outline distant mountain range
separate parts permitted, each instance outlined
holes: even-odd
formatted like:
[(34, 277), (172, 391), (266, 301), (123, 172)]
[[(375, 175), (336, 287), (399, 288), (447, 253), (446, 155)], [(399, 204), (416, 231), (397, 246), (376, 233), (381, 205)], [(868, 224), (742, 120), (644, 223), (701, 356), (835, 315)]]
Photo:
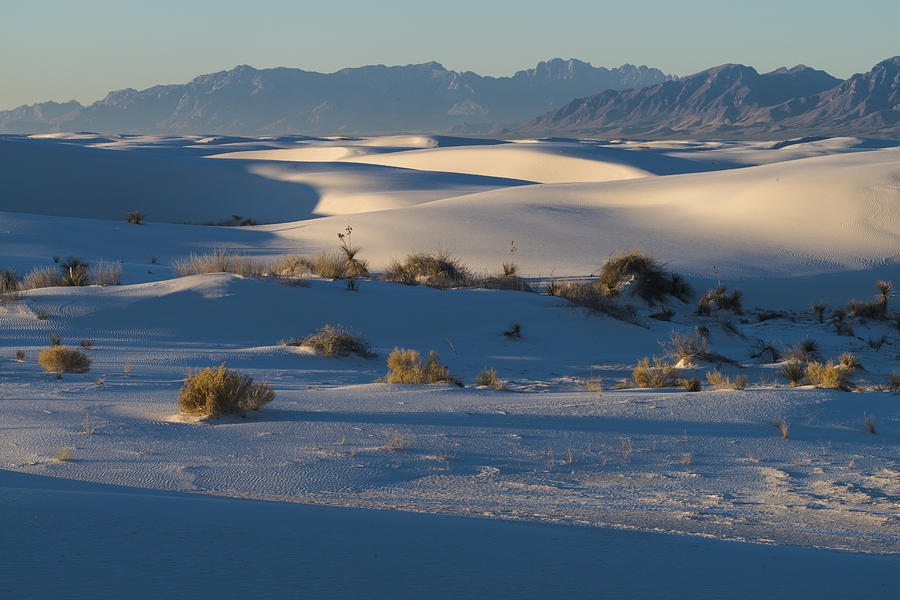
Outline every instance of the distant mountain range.
[(843, 81), (817, 70), (802, 65), (761, 74), (749, 67), (733, 64), (722, 65), (690, 76), (637, 89), (620, 91), (606, 90), (571, 102), (505, 134), (520, 136), (619, 136), (656, 138), (673, 137), (743, 137), (772, 138), (802, 135), (861, 135), (900, 136), (900, 56), (877, 63), (870, 72), (855, 75)]
[(141, 91), (127, 89), (109, 93), (105, 98), (85, 107), (74, 101), (65, 103), (47, 102), (0, 112), (0, 132), (27, 133), (62, 131), (91, 131), (109, 133), (245, 134), (254, 135), (297, 133), (310, 135), (419, 132), (485, 133), (520, 124), (542, 113), (562, 106), (573, 98), (609, 89), (619, 90), (656, 84), (673, 79), (657, 69), (630, 65), (607, 69), (576, 60), (553, 59), (508, 77), (489, 77), (470, 72), (454, 72), (435, 62), (403, 66), (372, 66), (350, 68), (327, 74), (289, 68), (257, 69), (247, 66), (200, 76), (186, 84), (157, 86)]

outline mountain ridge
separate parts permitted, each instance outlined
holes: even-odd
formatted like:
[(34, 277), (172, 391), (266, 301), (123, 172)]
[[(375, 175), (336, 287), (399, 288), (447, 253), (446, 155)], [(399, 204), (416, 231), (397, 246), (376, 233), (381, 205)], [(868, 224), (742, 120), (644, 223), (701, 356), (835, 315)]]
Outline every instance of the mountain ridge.
[(488, 77), (469, 71), (451, 71), (436, 61), (398, 66), (374, 65), (345, 68), (328, 74), (285, 67), (258, 70), (248, 65), (198, 76), (183, 84), (156, 85), (142, 90), (128, 88), (112, 91), (87, 107), (76, 103), (38, 103), (0, 112), (0, 132), (23, 133), (83, 130), (125, 133), (208, 133), (263, 134), (286, 133), (331, 134), (390, 133), (408, 131), (488, 131), (517, 124), (581, 95), (603, 89), (643, 85), (672, 79), (657, 69), (627, 64), (615, 68), (595, 67), (578, 59), (540, 61), (533, 69), (523, 69), (507, 77)]

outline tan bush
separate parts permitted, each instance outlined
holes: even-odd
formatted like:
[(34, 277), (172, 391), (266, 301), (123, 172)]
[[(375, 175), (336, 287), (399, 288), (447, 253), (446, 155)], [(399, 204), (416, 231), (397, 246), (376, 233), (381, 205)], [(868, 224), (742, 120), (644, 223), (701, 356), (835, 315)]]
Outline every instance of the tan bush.
[(732, 378), (717, 370), (706, 372), (706, 379), (717, 389), (731, 389), (742, 390), (746, 388), (748, 381), (747, 375), (738, 375)]
[(63, 280), (56, 269), (49, 267), (36, 267), (23, 278), (23, 287), (27, 289), (32, 289), (61, 286), (63, 285)]
[(178, 402), (180, 412), (188, 414), (212, 416), (242, 412), (246, 410), (257, 410), (265, 404), (272, 401), (276, 395), (274, 391), (266, 382), (254, 383), (250, 376), (241, 374), (235, 370), (228, 370), (224, 362), (216, 368), (209, 367), (192, 373), (187, 377), (179, 393)]
[(46, 372), (59, 374), (64, 372), (81, 373), (86, 373), (90, 370), (91, 361), (83, 352), (63, 346), (55, 345), (41, 351), (38, 358), (39, 364), (43, 367)]
[(453, 383), (462, 387), (462, 382), (457, 378), (451, 376), (447, 367), (441, 365), (439, 356), (434, 350), (430, 351), (427, 360), (423, 361), (420, 353), (415, 350), (395, 348), (387, 359), (388, 372), (382, 381), (386, 383), (405, 384), (429, 384), (446, 382)]
[(325, 325), (313, 334), (302, 338), (294, 339), (284, 342), (287, 345), (303, 346), (312, 348), (322, 355), (329, 357), (342, 357), (354, 353), (367, 358), (377, 356), (370, 351), (370, 345), (361, 338), (350, 333), (340, 326)]
[(804, 377), (805, 370), (803, 364), (798, 361), (788, 361), (777, 374), (790, 382), (791, 387), (795, 387), (801, 383)]
[(121, 285), (122, 266), (122, 262), (105, 262), (101, 260), (90, 269), (90, 276), (92, 283), (102, 285)]
[(655, 388), (674, 387), (680, 382), (681, 378), (679, 371), (673, 365), (669, 364), (658, 358), (654, 358), (652, 367), (649, 359), (645, 358), (639, 361), (633, 371), (633, 379), (638, 386), (644, 388)]
[(484, 386), (499, 390), (503, 389), (503, 385), (500, 379), (498, 378), (496, 370), (493, 368), (484, 368), (476, 377), (476, 384), (479, 386)]
[(258, 276), (267, 275), (272, 269), (268, 263), (248, 257), (239, 255), (223, 249), (216, 249), (210, 253), (202, 254), (191, 254), (187, 259), (177, 259), (172, 262), (172, 270), (176, 275), (185, 276), (210, 273), (228, 272), (246, 276)]
[(350, 270), (346, 258), (339, 252), (320, 252), (312, 257), (310, 261), (310, 265), (312, 272), (320, 277), (331, 279), (342, 279), (348, 276)]
[(829, 360), (827, 363), (811, 362), (807, 365), (804, 375), (808, 383), (817, 387), (825, 388), (838, 389), (844, 391), (852, 390), (852, 385), (847, 375), (847, 370)]
[(381, 276), (386, 281), (412, 285), (422, 284), (443, 289), (468, 286), (473, 282), (472, 272), (448, 252), (442, 251), (435, 254), (416, 253), (407, 255), (402, 261), (394, 259)]

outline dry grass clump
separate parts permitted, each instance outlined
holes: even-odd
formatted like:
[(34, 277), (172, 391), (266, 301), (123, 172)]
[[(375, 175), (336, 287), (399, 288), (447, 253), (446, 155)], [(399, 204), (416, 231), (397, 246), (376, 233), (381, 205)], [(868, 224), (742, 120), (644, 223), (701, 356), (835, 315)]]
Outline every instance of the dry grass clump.
[(700, 380), (695, 377), (691, 377), (687, 378), (683, 378), (680, 383), (681, 387), (686, 391), (691, 392), (699, 392), (702, 388)]
[(415, 350), (400, 348), (395, 348), (387, 359), (388, 372), (383, 379), (383, 383), (402, 384), (430, 384), (446, 382), (455, 384), (462, 387), (462, 381), (450, 375), (449, 369), (441, 364), (439, 354), (433, 350), (430, 351), (427, 359), (423, 362), (421, 354)]
[(723, 373), (718, 369), (706, 373), (707, 380), (718, 390), (727, 389), (741, 390), (745, 389), (748, 383), (748, 377), (744, 375), (737, 375), (732, 378)]
[(409, 450), (410, 444), (408, 437), (400, 431), (393, 430), (389, 433), (385, 442), (380, 448), (382, 450), (395, 452)]
[(146, 216), (145, 214), (139, 211), (135, 210), (136, 211), (131, 211), (126, 214), (126, 221), (133, 224), (140, 225), (143, 221)]
[(484, 386), (492, 388), (496, 390), (502, 390), (503, 386), (502, 381), (498, 378), (496, 370), (493, 368), (484, 368), (476, 377), (476, 384), (479, 386)]
[(65, 346), (54, 345), (41, 351), (38, 358), (39, 364), (43, 367), (46, 372), (60, 374), (65, 372), (80, 373), (85, 373), (89, 371), (91, 363), (90, 359), (81, 351), (69, 348)]
[(18, 362), (24, 362), (25, 358), (25, 352), (22, 350), (17, 350), (16, 353), (16, 358)]
[(768, 355), (768, 361), (772, 363), (778, 362), (782, 358), (782, 353), (774, 341), (770, 341), (758, 340), (754, 345), (755, 352), (751, 353), (751, 358), (760, 358), (765, 360)]
[(817, 387), (836, 389), (844, 391), (849, 391), (853, 386), (849, 380), (847, 370), (836, 364), (832, 361), (828, 361), (827, 363), (811, 362), (807, 365), (804, 375), (807, 382)]
[(5, 268), (0, 271), (0, 305), (7, 303), (11, 303), (19, 300), (21, 296), (20, 291), (22, 287), (22, 281), (15, 269), (11, 268)]
[(187, 259), (177, 259), (172, 262), (172, 271), (180, 276), (185, 276), (210, 273), (228, 272), (246, 276), (257, 276), (268, 275), (271, 266), (261, 261), (255, 260), (249, 257), (239, 255), (224, 249), (216, 249), (209, 253), (203, 254), (191, 254)]
[(71, 460), (73, 456), (74, 452), (74, 448), (67, 445), (59, 449), (56, 453), (54, 457), (56, 461), (61, 462), (67, 462)]
[(361, 338), (352, 334), (339, 325), (335, 326), (326, 324), (314, 333), (308, 336), (283, 342), (286, 345), (309, 347), (327, 357), (341, 357), (355, 354), (368, 358), (376, 356), (370, 349), (370, 345)]
[(416, 285), (421, 284), (443, 289), (471, 286), (473, 278), (468, 268), (446, 251), (441, 251), (435, 254), (416, 253), (407, 255), (402, 261), (393, 259), (382, 275), (382, 280), (409, 285)]
[(69, 286), (85, 286), (91, 284), (90, 269), (88, 263), (79, 257), (69, 256), (64, 259), (59, 265), (59, 269), (62, 280), (62, 285)]
[(892, 371), (889, 376), (888, 389), (892, 392), (896, 394), (900, 394), (900, 372)]
[(620, 306), (611, 296), (605, 295), (601, 287), (591, 283), (585, 283), (573, 281), (553, 281), (544, 289), (548, 295), (564, 298), (573, 304), (625, 321), (635, 321), (635, 312), (632, 306)]
[(857, 370), (862, 369), (862, 366), (858, 358), (853, 353), (845, 352), (838, 357), (839, 366), (847, 370), (850, 375)]
[(776, 373), (790, 382), (791, 387), (796, 387), (801, 383), (805, 375), (805, 371), (803, 363), (796, 361), (789, 361)]
[(736, 289), (729, 294), (726, 286), (720, 285), (716, 289), (708, 291), (706, 295), (701, 297), (698, 302), (698, 308), (697, 313), (700, 315), (710, 315), (713, 310), (728, 310), (738, 314), (742, 313), (742, 303), (743, 291)]
[(63, 280), (58, 271), (50, 266), (45, 267), (37, 267), (24, 276), (23, 283), (23, 287), (27, 289), (33, 289), (51, 287), (55, 287), (63, 285)]
[(338, 252), (321, 252), (314, 255), (309, 261), (309, 269), (316, 275), (323, 278), (335, 280), (347, 278), (349, 271), (346, 259)]
[(663, 301), (668, 295), (685, 301), (690, 293), (690, 287), (680, 275), (666, 271), (659, 262), (636, 248), (626, 252), (622, 252), (608, 259), (602, 266), (596, 283), (604, 296), (616, 296), (627, 287), (631, 289), (632, 294), (640, 297), (649, 303)]
[(105, 285), (121, 285), (122, 266), (122, 262), (105, 262), (101, 260), (90, 269), (90, 279), (94, 284)]
[(877, 319), (883, 316), (883, 309), (882, 304), (876, 301), (860, 301), (852, 298), (848, 303), (847, 307), (851, 315), (862, 318), (866, 318)]
[(275, 265), (274, 270), (277, 275), (284, 277), (292, 277), (305, 276), (312, 273), (311, 261), (304, 257), (297, 255), (289, 255), (282, 258), (280, 262)]
[(817, 360), (820, 356), (820, 344), (814, 340), (807, 337), (795, 344), (790, 346), (784, 354), (786, 360), (794, 362), (807, 362)]
[(511, 262), (509, 263), (503, 263), (501, 272), (479, 278), (474, 284), (480, 287), (490, 289), (497, 289), (529, 292), (533, 292), (534, 290), (525, 279), (518, 275), (518, 266)]
[(867, 432), (870, 434), (876, 434), (875, 421), (873, 416), (869, 415), (864, 415), (864, 420), (863, 422)]
[(674, 387), (678, 385), (681, 379), (679, 371), (672, 365), (659, 358), (654, 358), (652, 367), (648, 358), (644, 358), (639, 360), (632, 373), (636, 385), (643, 388), (655, 388)]
[(241, 374), (235, 370), (228, 370), (224, 362), (216, 368), (209, 367), (189, 374), (179, 393), (178, 404), (181, 413), (209, 416), (216, 416), (241, 412), (248, 410), (257, 410), (265, 404), (272, 401), (275, 396), (274, 390), (266, 382), (254, 383), (250, 376)]

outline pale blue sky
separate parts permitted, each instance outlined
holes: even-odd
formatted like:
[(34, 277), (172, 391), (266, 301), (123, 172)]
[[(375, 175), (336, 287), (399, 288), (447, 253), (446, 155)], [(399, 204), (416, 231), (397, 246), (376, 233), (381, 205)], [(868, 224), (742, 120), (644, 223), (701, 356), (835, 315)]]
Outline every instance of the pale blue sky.
[(235, 0), (0, 0), (0, 110), (38, 101), (75, 99), (85, 103), (101, 98), (108, 90), (188, 81), (196, 75), (248, 64), (259, 68), (286, 66), (326, 72), (369, 64), (406, 64), (437, 60), (448, 68), (504, 76), (552, 57), (578, 58), (599, 66), (617, 66), (626, 62), (653, 66), (683, 76), (724, 62), (740, 62), (764, 71), (804, 63), (842, 77), (867, 70), (878, 61), (900, 53), (900, 0), (761, 0), (738, 2), (727, 0), (595, 1), (585, 0), (458, 0), (439, 2), (424, 0), (341, 1)]

